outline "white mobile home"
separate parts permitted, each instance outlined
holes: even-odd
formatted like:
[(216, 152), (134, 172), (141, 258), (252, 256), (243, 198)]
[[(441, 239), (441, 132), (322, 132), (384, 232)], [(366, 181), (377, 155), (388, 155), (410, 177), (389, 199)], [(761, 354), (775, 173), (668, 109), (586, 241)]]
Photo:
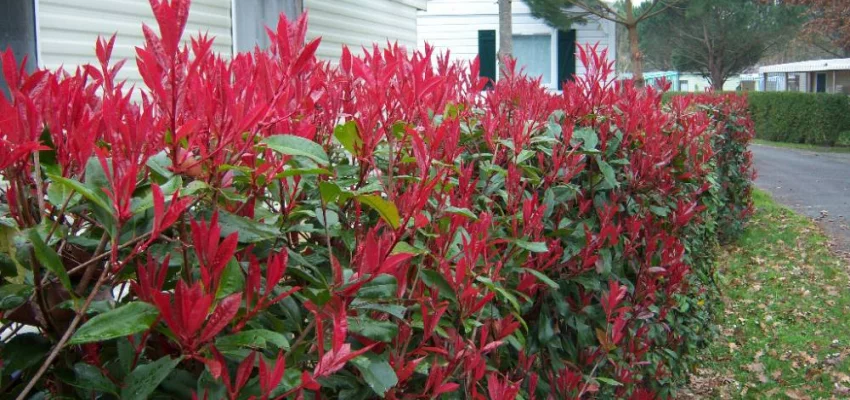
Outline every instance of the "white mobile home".
[(762, 77), (764, 91), (789, 91), (819, 93), (839, 93), (850, 94), (850, 59), (830, 59), (828, 60), (818, 60), (763, 66), (759, 68), (759, 73)]
[[(215, 51), (226, 56), (269, 44), (264, 26), (275, 26), (281, 12), (293, 19), (305, 11), (309, 13), (308, 38), (323, 37), (317, 53), (320, 58), (336, 60), (344, 43), (355, 49), (377, 43), (384, 45), (389, 40), (414, 48), (417, 42), (416, 12), (425, 9), (426, 0), (192, 0), (185, 37), (202, 32), (215, 37)], [(113, 56), (117, 59), (135, 59), (135, 47), (143, 43), (142, 22), (155, 28), (156, 24), (148, 0), (14, 0), (0, 12), (0, 48), (12, 47), (19, 60), (25, 53), (31, 60), (30, 68), (36, 65), (53, 69), (62, 66), (67, 68), (95, 61), (94, 43), (98, 35), (108, 37), (117, 32), (117, 38)], [(126, 63), (121, 77), (134, 83), (141, 81), (133, 63)]]
[[(586, 24), (577, 24), (569, 31), (560, 31), (551, 27), (543, 21), (532, 16), (529, 7), (520, 0), (513, 0), (512, 8), (513, 54), (529, 75), (543, 77), (544, 84), (553, 89), (559, 89), (562, 82), (571, 78), (573, 74), (584, 74), (584, 69), (575, 56), (576, 46), (599, 44), (599, 50), (607, 49), (609, 61), (616, 61), (616, 29), (614, 23), (606, 20), (592, 19)], [(496, 55), (498, 51), (498, 6), (496, 0), (427, 0), (427, 10), (418, 13), (418, 39), (422, 49), (426, 41), (441, 51), (450, 50), (453, 58), (469, 60), (481, 55), (482, 76), (496, 77)]]
[[(706, 77), (699, 73), (672, 71), (654, 71), (644, 73), (644, 77), (648, 85), (659, 86), (662, 80), (667, 81), (671, 86), (670, 90), (678, 92), (693, 92), (697, 93), (712, 90), (712, 85)], [(730, 91), (743, 90), (741, 76), (730, 76), (723, 85), (723, 91)], [(631, 73), (621, 74), (621, 78), (630, 79)]]

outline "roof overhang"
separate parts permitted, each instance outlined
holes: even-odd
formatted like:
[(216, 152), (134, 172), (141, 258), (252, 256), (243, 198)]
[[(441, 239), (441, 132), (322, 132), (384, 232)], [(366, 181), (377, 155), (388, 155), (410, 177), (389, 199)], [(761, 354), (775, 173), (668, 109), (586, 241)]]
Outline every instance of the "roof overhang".
[(427, 6), (427, 0), (395, 0), (401, 3), (415, 8), (418, 10), (426, 10)]
[(763, 66), (759, 68), (759, 74), (772, 73), (785, 73), (808, 72), (833, 71), (838, 70), (850, 70), (850, 58), (838, 59), (818, 60), (791, 63)]

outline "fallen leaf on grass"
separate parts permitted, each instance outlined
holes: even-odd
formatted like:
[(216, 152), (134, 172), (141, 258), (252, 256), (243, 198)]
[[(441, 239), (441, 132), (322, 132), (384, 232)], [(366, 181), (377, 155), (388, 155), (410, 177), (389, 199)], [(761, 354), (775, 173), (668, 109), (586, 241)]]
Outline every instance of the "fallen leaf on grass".
[(812, 365), (819, 363), (817, 358), (812, 356), (805, 352), (801, 351), (800, 350), (799, 354), (802, 360), (804, 360), (807, 364)]
[(809, 400), (812, 398), (800, 390), (785, 390), (785, 395), (789, 398), (793, 400)]

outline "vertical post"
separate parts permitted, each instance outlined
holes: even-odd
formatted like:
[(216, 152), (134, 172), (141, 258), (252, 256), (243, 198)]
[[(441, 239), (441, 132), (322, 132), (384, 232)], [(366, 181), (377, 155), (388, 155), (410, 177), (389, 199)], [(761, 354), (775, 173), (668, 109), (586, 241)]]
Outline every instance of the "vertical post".
[(498, 51), (499, 65), (504, 68), (503, 59), (512, 55), (512, 0), (498, 0), (499, 33), (499, 47)]
[[(26, 56), (27, 60), (26, 71), (33, 71), (37, 65), (37, 56), (38, 50), (36, 32), (37, 17), (35, 13), (36, 4), (35, 0), (27, 1), (12, 1), (3, 3), (3, 12), (0, 12), (0, 52), (10, 48), (19, 64)], [(6, 91), (6, 83), (4, 78), (0, 75), (0, 94)]]
[(833, 79), (832, 92), (833, 94), (836, 93), (836, 87), (837, 89), (836, 80), (836, 71), (834, 70), (832, 71)]

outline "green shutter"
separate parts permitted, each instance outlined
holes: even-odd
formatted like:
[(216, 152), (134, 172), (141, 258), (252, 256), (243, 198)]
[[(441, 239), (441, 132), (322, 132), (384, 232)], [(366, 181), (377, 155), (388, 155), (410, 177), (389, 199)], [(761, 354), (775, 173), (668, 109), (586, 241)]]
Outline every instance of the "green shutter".
[(491, 82), (488, 83), (488, 87), (492, 86), (492, 82), (496, 81), (496, 30), (478, 30), (478, 54), (480, 62), (480, 76), (489, 78)]
[(561, 90), (564, 82), (573, 80), (576, 72), (576, 30), (563, 31), (559, 29), (557, 36), (558, 41), (557, 45), (558, 61), (558, 89)]

